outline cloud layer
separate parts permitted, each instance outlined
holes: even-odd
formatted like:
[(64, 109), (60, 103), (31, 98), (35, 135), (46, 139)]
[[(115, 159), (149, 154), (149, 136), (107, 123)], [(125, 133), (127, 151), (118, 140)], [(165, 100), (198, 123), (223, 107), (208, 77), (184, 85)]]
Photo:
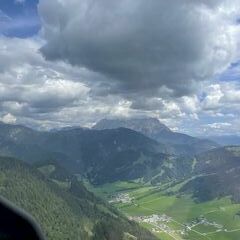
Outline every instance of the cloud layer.
[[(93, 0), (55, 0), (51, 1), (41, 0), (38, 8), (43, 21), (43, 32), (47, 42), (41, 51), (48, 60), (65, 60), (72, 64), (77, 65), (98, 73), (105, 77), (108, 84), (108, 92), (125, 94), (130, 95), (136, 93), (146, 95), (162, 95), (167, 89), (167, 95), (175, 97), (190, 95), (196, 91), (197, 83), (211, 78), (216, 74), (221, 72), (228, 67), (230, 63), (234, 61), (237, 45), (237, 37), (239, 30), (236, 22), (239, 6), (238, 1), (213, 1), (194, 1), (184, 0), (178, 1), (172, 0), (168, 1), (162, 0), (157, 1), (133, 0), (116, 1), (106, 0), (101, 1)], [(92, 81), (99, 81), (98, 77)]]
[[(239, 49), (239, 23), (237, 22), (239, 9), (237, 0), (204, 0), (200, 1), (186, 0), (177, 1), (133, 0), (114, 1), (106, 0), (99, 1), (95, 0), (40, 0), (39, 13), (42, 20), (42, 30), (37, 36), (25, 39), (0, 36), (0, 121), (23, 124), (44, 129), (74, 125), (90, 126), (102, 118), (111, 117), (138, 117), (147, 116), (156, 117), (172, 129), (196, 135), (205, 135), (240, 133), (239, 120), (240, 116)], [(0, 13), (0, 20), (8, 21), (4, 13)]]
[(94, 96), (92, 89), (96, 87), (90, 80), (95, 77), (95, 74), (83, 69), (61, 62), (56, 63), (47, 61), (40, 54), (39, 49), (42, 45), (42, 40), (38, 39), (23, 39), (0, 37), (0, 120), (9, 123), (14, 122), (28, 125), (39, 128), (49, 128), (75, 125), (89, 126), (107, 115), (119, 117), (128, 116), (130, 109), (130, 103), (126, 100), (120, 97), (114, 96)]
[(205, 130), (205, 134), (210, 133), (236, 133), (240, 128), (239, 124), (235, 119), (240, 118), (240, 85), (238, 81), (212, 81), (212, 84), (200, 86), (199, 91), (189, 96), (185, 96), (173, 98), (169, 98), (166, 93), (161, 96), (142, 97), (138, 95), (134, 97), (130, 100), (123, 95), (115, 94), (101, 95), (97, 94), (105, 87), (95, 83), (92, 79), (99, 76), (94, 73), (83, 68), (75, 67), (61, 61), (57, 62), (46, 61), (42, 56), (38, 50), (43, 44), (42, 40), (36, 39), (19, 39), (0, 37), (0, 57), (1, 61), (0, 66), (0, 120), (9, 123), (19, 123), (29, 125), (34, 127), (47, 128), (76, 125), (89, 126), (104, 117), (134, 117), (149, 116), (156, 117), (173, 129), (190, 133), (200, 134)]

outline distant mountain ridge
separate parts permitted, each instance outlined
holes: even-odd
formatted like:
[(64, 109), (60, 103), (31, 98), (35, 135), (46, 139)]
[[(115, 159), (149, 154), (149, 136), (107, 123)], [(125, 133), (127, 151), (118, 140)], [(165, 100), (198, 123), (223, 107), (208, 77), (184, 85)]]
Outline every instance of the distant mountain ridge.
[[(194, 197), (202, 201), (221, 196), (231, 195), (236, 201), (240, 202), (240, 194), (238, 182), (240, 181), (240, 151), (239, 147), (227, 147), (215, 148), (209, 147), (208, 143), (203, 140), (180, 134), (182, 138), (188, 138), (183, 144), (164, 144), (146, 136), (139, 132), (126, 128), (118, 128), (99, 130), (78, 128), (61, 130), (52, 132), (40, 132), (21, 126), (16, 125), (0, 124), (0, 155), (13, 157), (17, 157), (24, 161), (32, 164), (41, 166), (39, 162), (57, 166), (56, 171), (51, 173), (51, 176), (55, 178), (66, 178), (68, 172), (89, 180), (92, 184), (97, 185), (118, 181), (134, 180), (155, 185), (162, 183), (190, 180), (182, 187), (181, 191), (192, 193)], [(180, 152), (187, 151), (196, 152), (192, 155), (178, 155), (168, 154), (172, 147), (175, 152), (178, 147)], [(202, 149), (205, 143), (207, 151), (197, 152), (194, 147)], [(173, 137), (175, 133), (161, 128), (165, 135), (168, 131)]]
[(158, 119), (154, 118), (139, 118), (133, 119), (117, 119), (113, 120), (107, 119), (103, 119), (101, 120), (93, 126), (93, 129), (101, 130), (108, 129), (113, 129), (122, 127), (131, 129), (142, 133), (150, 137), (154, 136), (156, 132), (171, 131), (168, 127), (161, 123)]
[(208, 137), (212, 140), (222, 145), (240, 145), (240, 135), (227, 135), (225, 136), (214, 136)]
[(108, 129), (113, 129), (121, 127), (128, 128), (140, 132), (145, 135), (155, 140), (168, 146), (168, 151), (172, 153), (179, 154), (196, 154), (202, 152), (207, 151), (214, 148), (219, 147), (219, 145), (213, 141), (206, 139), (201, 139), (194, 137), (181, 133), (171, 131), (168, 127), (161, 123), (158, 119), (154, 118), (128, 118), (126, 119), (105, 119), (101, 120), (93, 126), (93, 129), (101, 130)]
[(95, 130), (78, 128), (74, 129), (49, 132), (40, 132), (22, 126), (3, 124), (0, 127), (0, 155), (18, 158), (32, 164), (37, 162), (52, 161), (56, 161), (72, 173), (76, 174), (80, 174), (87, 178), (94, 184), (99, 184), (121, 180), (128, 180), (142, 178), (150, 174), (150, 176), (152, 171), (161, 166), (162, 162), (169, 157), (166, 146), (140, 133), (130, 129), (122, 128), (106, 130)]
[[(101, 130), (87, 129), (81, 128), (65, 129), (57, 131), (45, 132), (36, 131), (26, 127), (17, 125), (0, 124), (0, 155), (18, 158), (32, 164), (37, 162), (52, 161), (56, 161), (73, 174), (79, 174), (86, 178), (93, 184), (100, 184), (122, 180), (142, 179), (144, 181), (151, 181), (154, 176), (154, 182), (165, 181), (170, 178), (174, 179), (185, 176), (191, 169), (191, 156), (203, 151), (203, 149), (213, 149), (207, 142), (187, 136), (192, 142), (184, 144), (165, 144), (148, 137), (141, 133), (128, 128), (117, 128)], [(149, 121), (153, 122), (149, 131), (153, 133), (152, 129), (157, 129), (164, 134), (175, 134), (167, 128), (158, 123), (156, 120), (150, 119)], [(180, 155), (174, 156), (175, 152)], [(185, 157), (179, 156), (183, 154)]]

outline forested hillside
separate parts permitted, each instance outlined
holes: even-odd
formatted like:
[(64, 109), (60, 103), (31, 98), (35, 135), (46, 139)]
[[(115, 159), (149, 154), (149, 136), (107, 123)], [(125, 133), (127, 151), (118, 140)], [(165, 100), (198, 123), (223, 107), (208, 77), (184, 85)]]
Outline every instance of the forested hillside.
[(211, 200), (225, 196), (231, 196), (234, 202), (240, 202), (240, 190), (239, 186), (240, 176), (240, 146), (229, 146), (226, 147), (215, 149), (204, 153), (197, 156), (195, 160), (195, 166), (192, 176), (197, 176), (187, 183), (182, 187), (181, 191), (193, 193), (193, 197), (200, 201), (204, 201)]
[(85, 189), (81, 183), (75, 178), (69, 178), (69, 184), (66, 188), (49, 179), (38, 170), (18, 160), (4, 157), (0, 157), (0, 194), (12, 202), (32, 215), (41, 226), (48, 240), (65, 240), (69, 239), (94, 240), (114, 240), (137, 239), (141, 240), (156, 239), (148, 231), (143, 229), (136, 224), (128, 220), (117, 211)]

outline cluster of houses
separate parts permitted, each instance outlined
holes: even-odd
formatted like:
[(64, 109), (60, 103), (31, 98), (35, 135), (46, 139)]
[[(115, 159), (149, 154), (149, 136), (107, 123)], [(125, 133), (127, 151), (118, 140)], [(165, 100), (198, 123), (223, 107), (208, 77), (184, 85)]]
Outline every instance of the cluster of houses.
[(170, 223), (173, 219), (170, 217), (164, 214), (162, 215), (152, 214), (154, 215), (146, 216), (142, 216), (132, 217), (131, 219), (141, 223), (148, 223), (154, 226), (151, 230), (156, 233), (164, 232), (166, 233), (173, 234), (177, 232), (181, 234), (181, 235), (185, 234), (185, 231), (181, 230), (175, 230), (170, 228), (167, 224), (168, 223)]
[[(183, 229), (175, 230), (169, 227), (168, 224), (169, 223), (174, 220), (172, 218), (164, 214), (162, 215), (152, 214), (154, 215), (146, 216), (140, 216), (130, 217), (130, 219), (140, 223), (147, 223), (152, 225), (153, 226), (151, 230), (156, 233), (164, 232), (169, 234), (173, 234), (175, 233), (183, 235), (185, 235), (195, 227), (199, 225), (211, 226), (215, 228), (216, 228), (216, 232), (219, 232), (223, 230), (223, 226), (215, 222), (211, 222), (206, 219), (206, 218), (202, 216), (196, 219), (189, 223), (184, 224), (185, 227)], [(207, 234), (203, 234), (201, 235), (205, 235)]]
[(210, 222), (204, 217), (202, 216), (194, 220), (190, 223), (186, 224), (186, 230), (190, 230), (196, 226), (199, 225), (211, 226), (217, 229), (217, 230), (221, 230), (223, 227), (223, 226), (215, 222)]
[(152, 214), (154, 215), (144, 216), (137, 216), (131, 217), (131, 220), (133, 220), (137, 222), (142, 222), (152, 224), (156, 224), (160, 222), (163, 222), (168, 223), (172, 221), (172, 218), (164, 214), (162, 215)]
[(133, 197), (130, 197), (128, 193), (120, 193), (111, 197), (111, 200), (107, 201), (110, 203), (121, 203), (125, 204), (128, 203), (132, 203), (134, 199)]
[[(207, 220), (204, 216), (201, 216), (195, 219), (189, 223), (184, 224), (184, 228), (177, 230), (175, 230), (169, 227), (168, 224), (169, 223), (173, 221), (173, 219), (165, 214), (160, 215), (156, 214), (151, 214), (153, 215), (145, 216), (139, 216), (129, 217), (130, 220), (133, 220), (140, 223), (147, 223), (152, 225), (152, 232), (158, 233), (163, 232), (170, 234), (179, 233), (177, 234), (185, 235), (195, 227), (199, 225), (211, 226), (215, 228), (216, 228), (216, 232), (222, 231), (223, 230), (223, 226), (215, 222), (211, 222)], [(134, 198), (132, 197), (127, 193), (119, 193), (119, 194), (111, 196), (109, 203), (113, 203), (132, 204), (136, 205), (138, 204), (134, 203)], [(203, 234), (201, 235), (205, 235), (207, 234)]]

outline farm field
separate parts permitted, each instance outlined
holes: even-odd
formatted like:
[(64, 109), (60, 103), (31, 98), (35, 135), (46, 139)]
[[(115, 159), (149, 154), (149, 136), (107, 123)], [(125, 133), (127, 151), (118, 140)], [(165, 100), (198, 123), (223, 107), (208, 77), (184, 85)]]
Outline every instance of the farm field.
[[(129, 218), (136, 221), (153, 232), (159, 239), (168, 240), (182, 240), (186, 239), (191, 240), (236, 240), (240, 239), (240, 204), (234, 204), (228, 197), (202, 203), (197, 203), (188, 195), (167, 194), (164, 186), (155, 187), (148, 185), (143, 185), (139, 183), (131, 182), (118, 182), (111, 184), (107, 184), (93, 190), (103, 197), (117, 208)], [(178, 187), (174, 186), (175, 190)]]

